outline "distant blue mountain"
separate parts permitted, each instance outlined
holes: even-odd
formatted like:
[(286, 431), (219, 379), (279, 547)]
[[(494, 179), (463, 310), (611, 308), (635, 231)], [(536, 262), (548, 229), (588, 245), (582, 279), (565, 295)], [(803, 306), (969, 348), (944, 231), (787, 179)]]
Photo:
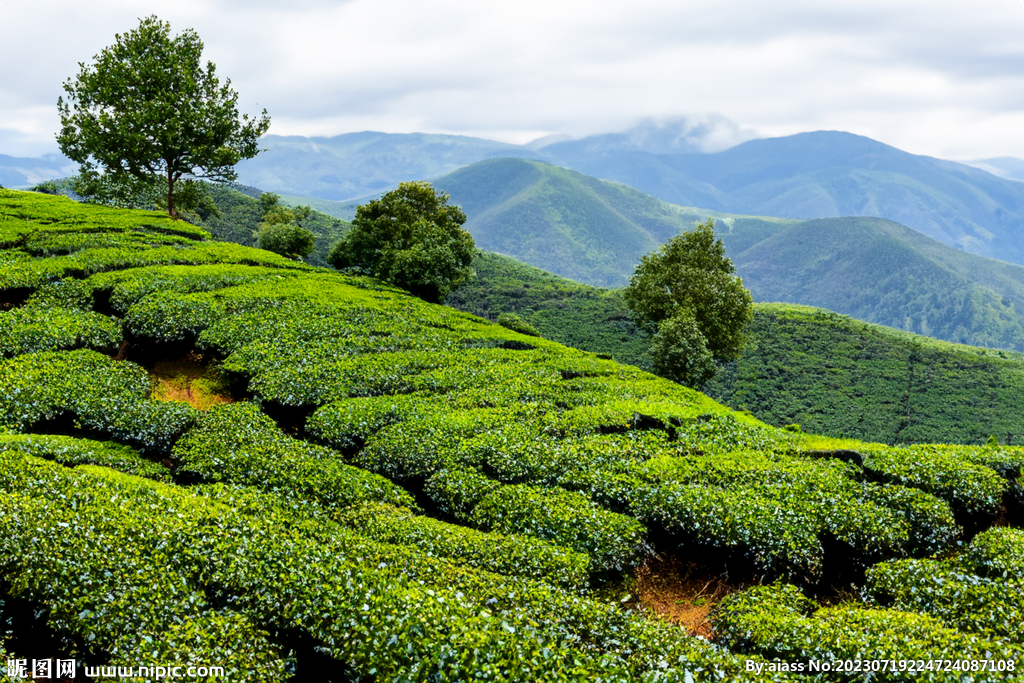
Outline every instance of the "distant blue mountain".
[(45, 180), (66, 176), (77, 171), (77, 164), (59, 154), (49, 154), (36, 158), (17, 157), (0, 154), (0, 185), (10, 188), (21, 188), (34, 185)]
[(979, 168), (923, 156), (913, 155), (865, 137), (841, 132), (822, 131), (777, 138), (753, 140), (717, 153), (654, 154), (636, 150), (587, 153), (585, 141), (562, 142), (538, 150), (549, 161), (597, 177), (621, 182), (672, 203), (733, 213), (804, 219), (849, 216), (881, 217), (902, 223), (946, 244), (981, 255), (1024, 264), (1024, 183), (998, 177)]

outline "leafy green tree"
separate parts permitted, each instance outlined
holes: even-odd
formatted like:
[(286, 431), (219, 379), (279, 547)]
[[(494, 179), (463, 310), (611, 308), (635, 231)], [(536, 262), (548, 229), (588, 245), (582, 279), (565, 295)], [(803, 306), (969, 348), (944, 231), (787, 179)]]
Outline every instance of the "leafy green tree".
[(682, 308), (674, 315), (659, 323), (658, 332), (652, 337), (651, 354), (655, 371), (663, 376), (685, 385), (693, 387), (701, 387), (714, 376), (716, 368), (713, 357), (690, 309)]
[(304, 206), (288, 208), (280, 204), (280, 197), (273, 193), (262, 193), (259, 199), (263, 217), (254, 234), (258, 247), (292, 258), (299, 259), (306, 257), (314, 250), (315, 234), (297, 223), (310, 215), (312, 207)]
[(418, 181), (401, 183), (398, 188), (369, 203), (358, 207), (350, 230), (331, 249), (328, 261), (337, 268), (358, 268), (369, 274), (397, 285), (428, 301), (440, 302), (452, 288), (472, 277), (470, 266), (475, 250), (473, 238), (462, 226), (467, 218), (459, 206), (448, 206), (448, 194), (436, 191), (429, 183)]
[[(656, 362), (661, 362), (668, 376), (689, 377), (691, 386), (700, 386), (695, 379), (703, 376), (705, 351), (717, 361), (734, 360), (741, 351), (746, 327), (753, 315), (752, 297), (737, 275), (730, 259), (726, 258), (724, 244), (714, 233), (714, 219), (710, 219), (690, 230), (676, 235), (656, 251), (643, 257), (623, 292), (625, 302), (640, 321), (664, 326), (668, 320), (675, 320), (652, 349)], [(689, 348), (694, 358), (683, 360), (683, 348)], [(667, 371), (665, 363), (681, 370)], [(702, 347), (694, 332), (705, 340)]]
[(115, 201), (166, 192), (166, 209), (171, 216), (177, 216), (176, 195), (182, 182), (193, 192), (197, 177), (222, 182), (236, 179), (235, 164), (258, 153), (257, 139), (270, 127), (265, 109), (259, 117), (239, 116), (236, 93), (227, 78), (222, 86), (212, 62), (200, 63), (203, 44), (196, 33), (189, 29), (172, 38), (169, 24), (151, 16), (142, 20), (138, 28), (116, 37), (116, 43), (95, 56), (92, 66), (81, 63), (77, 79), (64, 82), (65, 97), (57, 100), (62, 127), (57, 139), (62, 153), (80, 163), (81, 193)]

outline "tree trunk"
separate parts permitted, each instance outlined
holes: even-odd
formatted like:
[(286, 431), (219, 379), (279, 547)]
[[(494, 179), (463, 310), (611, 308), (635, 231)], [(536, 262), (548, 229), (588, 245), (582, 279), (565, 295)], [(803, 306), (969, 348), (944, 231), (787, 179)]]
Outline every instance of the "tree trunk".
[(174, 178), (169, 168), (168, 171), (168, 186), (167, 207), (168, 213), (172, 218), (176, 217), (174, 209), (173, 197), (174, 183)]

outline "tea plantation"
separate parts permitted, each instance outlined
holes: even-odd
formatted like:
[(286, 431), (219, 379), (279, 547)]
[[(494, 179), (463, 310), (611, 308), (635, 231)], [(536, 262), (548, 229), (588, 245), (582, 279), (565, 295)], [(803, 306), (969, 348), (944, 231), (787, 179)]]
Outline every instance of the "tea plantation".
[[(223, 666), (231, 681), (755, 681), (848, 680), (1021, 681), (1024, 556), (1023, 448), (1002, 446), (890, 446), (780, 431), (665, 379), (452, 309), (425, 303), (380, 282), (310, 267), (257, 249), (212, 241), (205, 231), (151, 212), (114, 210), (31, 193), (0, 190), (0, 648), (8, 658), (75, 658), (81, 667), (139, 665)], [(638, 567), (658, 556), (675, 556), (727, 577), (736, 588), (712, 612), (712, 638), (698, 637), (609, 595)], [(184, 402), (155, 400), (150, 369), (156, 361), (187, 355), (219, 368), (233, 400), (201, 411)], [(885, 673), (864, 674), (871, 660), (893, 661)]]

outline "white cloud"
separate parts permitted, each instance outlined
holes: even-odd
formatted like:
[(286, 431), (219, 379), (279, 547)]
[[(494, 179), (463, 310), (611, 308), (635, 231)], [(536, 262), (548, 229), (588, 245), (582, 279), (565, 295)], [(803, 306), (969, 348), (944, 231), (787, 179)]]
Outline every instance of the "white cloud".
[[(0, 4), (0, 61), (20, 67), (0, 72), (0, 145), (19, 135), (25, 140), (52, 141), (57, 122), (55, 103), (64, 80), (143, 16), (156, 13), (177, 31), (193, 27), (206, 42), (206, 54), (236, 86), (244, 112), (268, 108), (276, 134), (330, 135), (357, 130), (452, 132), (523, 142), (550, 133), (586, 134), (626, 129), (647, 118), (729, 119), (768, 136), (820, 129), (839, 129), (867, 135), (913, 152), (956, 158), (1024, 155), (1024, 40), (1024, 4), (1017, 0), (988, 0), (983, 3), (909, 0), (820, 2), (816, 0), (633, 1), (588, 0), (518, 1), (309, 0), (288, 3), (229, 0), (119, 1), (3, 0)], [(719, 124), (715, 146), (741, 139)]]

